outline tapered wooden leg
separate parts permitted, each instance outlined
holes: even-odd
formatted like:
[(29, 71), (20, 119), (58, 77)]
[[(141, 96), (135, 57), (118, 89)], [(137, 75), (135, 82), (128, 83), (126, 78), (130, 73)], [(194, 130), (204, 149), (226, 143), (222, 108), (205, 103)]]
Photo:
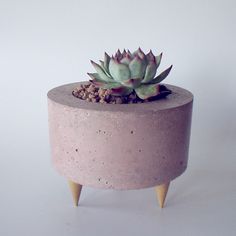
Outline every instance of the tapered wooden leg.
[(78, 206), (78, 204), (82, 188), (82, 185), (76, 183), (69, 180), (68, 179), (69, 185), (71, 190), (74, 203), (75, 206)]
[(162, 209), (164, 206), (165, 199), (167, 194), (170, 182), (168, 182), (168, 183), (157, 186), (156, 187), (156, 191), (157, 197), (159, 204), (159, 205)]

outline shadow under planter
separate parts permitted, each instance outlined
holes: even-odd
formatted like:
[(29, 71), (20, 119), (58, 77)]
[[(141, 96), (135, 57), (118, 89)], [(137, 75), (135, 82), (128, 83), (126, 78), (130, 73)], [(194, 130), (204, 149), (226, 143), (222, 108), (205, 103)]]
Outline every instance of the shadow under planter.
[(59, 173), (68, 179), (72, 192), (75, 204), (78, 205), (79, 198), (82, 186), (88, 186), (102, 188), (118, 189), (123, 190), (144, 188), (156, 186), (157, 196), (159, 201), (159, 205), (163, 207), (170, 181), (182, 174), (185, 170), (187, 166), (190, 135), (193, 95), (188, 91), (182, 88), (166, 84), (165, 86), (173, 92), (164, 99), (143, 103), (133, 104), (108, 104), (94, 103), (79, 99), (72, 95), (72, 91), (79, 84), (85, 82), (79, 82), (60, 86), (53, 89), (48, 92), (49, 127), (51, 150), (53, 164)]

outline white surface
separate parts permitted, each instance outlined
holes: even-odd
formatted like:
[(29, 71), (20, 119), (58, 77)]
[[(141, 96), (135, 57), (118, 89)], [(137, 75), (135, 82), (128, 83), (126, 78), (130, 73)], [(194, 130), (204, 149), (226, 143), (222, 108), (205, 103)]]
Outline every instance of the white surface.
[[(217, 1), (166, 1), (103, 1), (18, 1), (0, 0), (0, 99), (1, 103), (0, 116), (1, 155), (0, 160), (0, 236), (31, 235), (105, 235), (230, 235), (236, 235), (236, 107), (236, 72), (235, 68), (236, 54), (236, 34), (235, 30), (236, 14), (236, 4), (235, 0)], [(62, 84), (89, 79), (85, 73), (94, 71), (88, 59), (99, 60), (105, 50), (111, 54), (118, 48), (129, 48), (134, 51), (139, 45), (146, 51), (151, 48), (156, 54), (164, 50), (162, 69), (173, 63), (175, 67), (166, 82), (185, 87), (194, 93), (195, 97), (189, 165), (186, 173), (171, 184), (166, 203), (166, 208), (162, 210), (158, 208), (153, 189), (121, 192), (84, 188), (81, 198), (81, 206), (77, 209), (73, 208), (71, 197), (65, 181), (51, 168), (48, 138), (46, 93), (51, 88)]]

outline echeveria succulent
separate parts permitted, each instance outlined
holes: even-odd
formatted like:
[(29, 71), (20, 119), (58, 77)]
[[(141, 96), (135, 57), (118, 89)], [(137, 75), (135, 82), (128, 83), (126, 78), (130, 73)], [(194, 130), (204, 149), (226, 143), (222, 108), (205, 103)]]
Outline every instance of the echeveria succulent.
[(113, 95), (118, 95), (123, 96), (128, 95), (134, 91), (140, 99), (145, 99), (159, 95), (161, 92), (159, 83), (167, 77), (172, 67), (171, 66), (167, 69), (155, 77), (156, 73), (161, 61), (162, 57), (162, 52), (159, 56), (154, 56), (151, 50), (146, 56), (143, 51), (139, 48), (138, 50), (132, 53), (128, 50), (124, 50), (121, 54), (120, 50), (118, 50), (115, 55), (111, 57), (105, 52), (104, 61), (100, 61), (100, 65), (91, 60), (91, 62), (95, 69), (97, 73), (87, 73), (92, 78), (91, 82), (97, 86), (102, 88), (111, 90)]

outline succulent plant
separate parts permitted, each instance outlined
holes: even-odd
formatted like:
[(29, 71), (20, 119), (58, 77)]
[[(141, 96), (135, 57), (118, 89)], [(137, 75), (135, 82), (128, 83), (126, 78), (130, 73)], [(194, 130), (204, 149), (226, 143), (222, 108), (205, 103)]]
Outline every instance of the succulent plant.
[[(100, 65), (91, 60), (91, 62), (95, 69), (97, 73), (87, 73), (91, 78), (90, 82), (97, 86), (105, 89), (109, 89), (113, 95), (124, 96), (128, 95), (134, 91), (140, 99), (147, 99), (161, 94), (161, 87), (159, 83), (167, 77), (172, 67), (172, 65), (164, 71), (155, 77), (156, 73), (161, 61), (162, 57), (162, 53), (155, 57), (151, 50), (145, 55), (143, 51), (139, 47), (139, 49), (132, 53), (128, 50), (124, 50), (121, 54), (119, 48), (115, 55), (111, 57), (105, 52), (104, 61), (100, 61)], [(169, 91), (165, 96), (171, 92)]]

